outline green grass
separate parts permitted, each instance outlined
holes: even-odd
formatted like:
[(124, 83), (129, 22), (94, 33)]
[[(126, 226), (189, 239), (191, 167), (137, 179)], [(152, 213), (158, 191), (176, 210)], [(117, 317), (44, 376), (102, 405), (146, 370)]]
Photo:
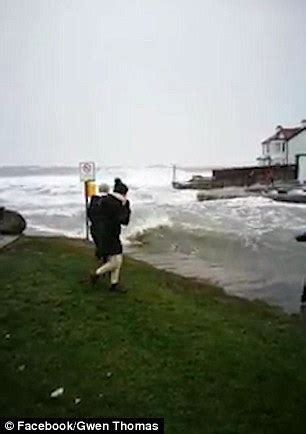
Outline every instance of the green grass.
[[(1, 299), (0, 312), (1, 334), (0, 378), (1, 390), (0, 416), (87, 417), (165, 417), (165, 433), (209, 433), (292, 434), (304, 433), (306, 429), (306, 347), (305, 328), (300, 321), (260, 302), (250, 302), (227, 296), (218, 288), (163, 272), (129, 258), (125, 260), (122, 279), (128, 290), (128, 294), (114, 294), (107, 291), (107, 281), (101, 281), (95, 289), (82, 281), (95, 264), (92, 248), (79, 241), (59, 239), (23, 238), (0, 253), (0, 281)], [(66, 389), (64, 395), (57, 399), (49, 399), (50, 391), (62, 386)], [(83, 400), (76, 406), (73, 401), (76, 396)], [(25, 370), (18, 370), (24, 364)]]

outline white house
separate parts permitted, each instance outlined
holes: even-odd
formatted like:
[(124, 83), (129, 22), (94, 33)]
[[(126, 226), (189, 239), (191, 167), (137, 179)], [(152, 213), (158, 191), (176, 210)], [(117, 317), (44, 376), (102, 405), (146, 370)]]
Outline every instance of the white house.
[(257, 159), (262, 167), (263, 166), (284, 165), (299, 164), (299, 159), (306, 160), (306, 120), (303, 120), (299, 126), (289, 128), (280, 126), (276, 127), (276, 133), (262, 142), (262, 155)]

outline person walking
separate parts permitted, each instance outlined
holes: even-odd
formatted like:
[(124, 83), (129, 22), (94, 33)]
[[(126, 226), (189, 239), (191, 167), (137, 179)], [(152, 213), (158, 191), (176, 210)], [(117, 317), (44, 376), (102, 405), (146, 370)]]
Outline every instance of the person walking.
[(120, 290), (120, 287), (118, 286), (123, 259), (123, 250), (120, 237), (121, 233), (121, 226), (123, 225), (127, 226), (129, 224), (131, 212), (130, 208), (130, 204), (127, 199), (128, 187), (118, 178), (116, 178), (113, 192), (104, 197), (99, 206), (99, 223), (98, 236), (99, 254), (103, 257), (107, 257), (107, 262), (95, 270), (90, 276), (92, 284), (96, 284), (100, 276), (104, 275), (105, 273), (110, 272), (111, 284), (110, 289), (111, 291)]
[(107, 261), (107, 258), (103, 255), (101, 242), (103, 242), (100, 236), (101, 228), (103, 233), (103, 227), (102, 219), (103, 221), (103, 216), (101, 212), (102, 208), (101, 205), (103, 201), (109, 193), (110, 188), (108, 184), (102, 183), (99, 187), (99, 195), (95, 195), (91, 197), (90, 203), (88, 209), (88, 217), (90, 221), (90, 232), (96, 248), (95, 253), (96, 258), (104, 263)]

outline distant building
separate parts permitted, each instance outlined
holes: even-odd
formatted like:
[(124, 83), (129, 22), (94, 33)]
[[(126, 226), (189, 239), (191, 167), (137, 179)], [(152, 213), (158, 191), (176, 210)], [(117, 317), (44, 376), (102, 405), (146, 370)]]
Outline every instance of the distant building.
[(288, 128), (287, 127), (277, 126), (275, 134), (268, 138), (262, 142), (262, 155), (257, 158), (260, 166), (290, 165), (298, 165), (298, 161), (301, 156), (306, 157), (306, 120), (302, 120), (300, 126)]

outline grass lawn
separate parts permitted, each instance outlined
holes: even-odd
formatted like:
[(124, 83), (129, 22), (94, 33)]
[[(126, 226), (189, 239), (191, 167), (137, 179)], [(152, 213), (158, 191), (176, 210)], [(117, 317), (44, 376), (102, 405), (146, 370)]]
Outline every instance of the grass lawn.
[[(212, 433), (291, 434), (306, 433), (306, 327), (296, 318), (291, 318), (280, 311), (258, 302), (250, 302), (227, 296), (217, 288), (157, 270), (151, 266), (126, 258), (121, 279), (129, 291), (125, 294), (108, 293), (107, 278), (94, 288), (82, 280), (94, 266), (93, 249), (80, 241), (65, 239), (30, 238), (24, 237), (0, 253), (0, 288), (1, 292), (0, 321), (1, 325), (0, 372), (1, 395), (0, 416), (87, 417), (165, 417), (165, 433), (207, 434)], [(60, 398), (50, 399), (50, 391), (63, 386), (66, 392)], [(73, 402), (76, 396), (82, 400), (78, 405)]]

